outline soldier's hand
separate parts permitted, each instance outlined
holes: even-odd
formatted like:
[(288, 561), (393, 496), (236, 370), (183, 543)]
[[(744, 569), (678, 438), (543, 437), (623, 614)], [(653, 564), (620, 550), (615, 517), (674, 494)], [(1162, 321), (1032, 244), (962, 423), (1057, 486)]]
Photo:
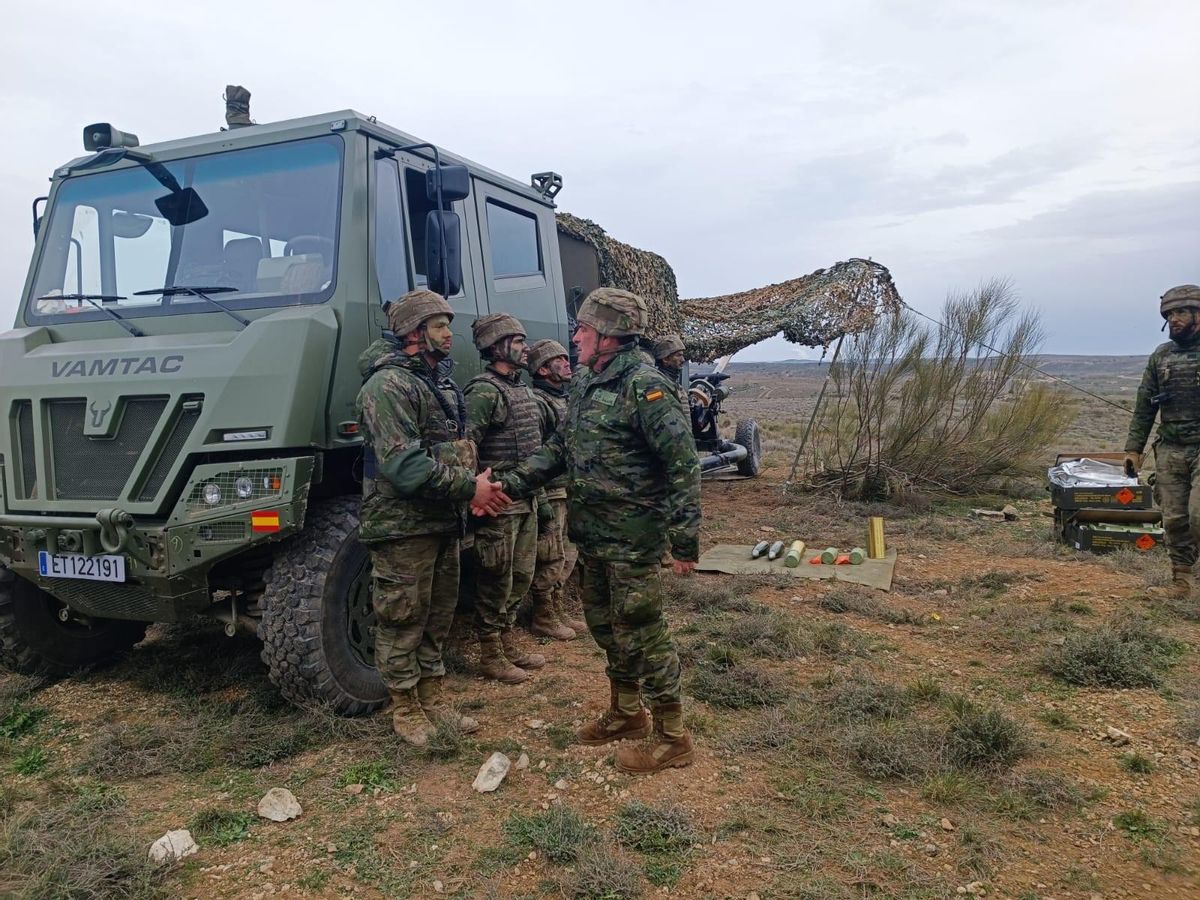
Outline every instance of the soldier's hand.
[(1124, 469), (1126, 476), (1132, 478), (1137, 477), (1142, 465), (1143, 454), (1135, 452), (1126, 452), (1124, 459)]
[(696, 561), (687, 561), (675, 559), (672, 566), (674, 574), (678, 576), (687, 576), (693, 573), (696, 566)]
[(491, 480), (492, 468), (488, 468), (476, 476), (476, 484), (475, 493), (470, 502), (472, 513), (478, 516), (485, 516), (496, 515), (505, 509), (512, 502), (508, 495), (504, 493), (502, 485)]

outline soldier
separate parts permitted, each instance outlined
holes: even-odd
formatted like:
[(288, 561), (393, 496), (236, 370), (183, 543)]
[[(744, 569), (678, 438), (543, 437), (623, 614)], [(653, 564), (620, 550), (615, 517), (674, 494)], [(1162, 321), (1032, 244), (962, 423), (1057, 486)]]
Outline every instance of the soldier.
[[(550, 511), (551, 527), (540, 530), (537, 551), (537, 563), (530, 593), (533, 606), (532, 633), (560, 640), (570, 640), (586, 632), (586, 623), (567, 618), (564, 599), (564, 587), (575, 565), (578, 552), (566, 534), (566, 475), (561, 475), (545, 485), (545, 495)], [(556, 341), (547, 339), (535, 342), (529, 349), (527, 367), (533, 378), (533, 388), (542, 413), (544, 441), (564, 426), (567, 406), (567, 386), (573, 374), (567, 350)], [(543, 518), (539, 510), (539, 526)]]
[[(476, 568), (475, 624), (480, 647), (480, 668), (483, 676), (514, 685), (527, 680), (529, 670), (541, 669), (547, 661), (543, 655), (521, 649), (514, 629), (517, 606), (531, 584), (536, 563), (538, 526), (535, 508), (527, 498), (508, 505), (500, 515), (484, 517), (476, 525), (473, 552)], [(482, 316), (473, 323), (473, 340), (486, 363), (485, 371), (471, 380), (465, 387), (467, 434), (478, 446), (480, 466), (494, 468), (498, 473), (515, 465), (542, 446), (539, 407), (531, 389), (520, 380), (527, 354), (525, 327), (511, 315), (498, 313)]]
[(681, 383), (682, 371), (685, 360), (685, 348), (682, 340), (677, 334), (667, 334), (654, 344), (653, 353), (658, 369), (674, 382)]
[(1136, 472), (1141, 468), (1142, 453), (1157, 414), (1161, 415), (1157, 438), (1153, 446), (1155, 460), (1154, 493), (1162, 512), (1162, 521), (1173, 574), (1171, 585), (1159, 593), (1174, 599), (1188, 598), (1191, 588), (1190, 578), (1200, 539), (1200, 498), (1193, 498), (1193, 490), (1200, 490), (1200, 285), (1182, 285), (1169, 289), (1160, 299), (1160, 314), (1166, 322), (1171, 340), (1157, 347), (1150, 356), (1138, 392), (1125, 447), (1127, 471)]
[(477, 730), (478, 723), (442, 704), (438, 696), (445, 671), (441, 655), (458, 598), (460, 544), (468, 503), (496, 513), (509, 501), (487, 469), (476, 475), (475, 446), (463, 438), (465, 419), (462, 394), (449, 378), (437, 378), (437, 364), (451, 352), (453, 310), (443, 297), (426, 289), (410, 292), (386, 307), (391, 336), (374, 342), (359, 358), (364, 383), (355, 405), (364, 441), (363, 497), (359, 537), (368, 548), (373, 566), (373, 605), (377, 618), (375, 660), (393, 701), (393, 731), (409, 744), (424, 746), (438, 721), (448, 720), (466, 732)]
[[(577, 315), (579, 324), (572, 339), (584, 369), (572, 379), (566, 425), (539, 452), (501, 477), (507, 491), (526, 496), (561, 472), (568, 474), (568, 529), (578, 546), (585, 619), (594, 638), (606, 653), (610, 692), (610, 708), (594, 723), (580, 729), (575, 737), (585, 745), (600, 745), (619, 740), (648, 738), (644, 742), (621, 747), (616, 753), (615, 766), (627, 773), (646, 774), (692, 762), (693, 744), (683, 722), (679, 660), (664, 617), (657, 582), (658, 562), (669, 542), (677, 576), (690, 574), (698, 557), (700, 506), (699, 466), (689, 424), (666, 378), (649, 363), (637, 343), (646, 326), (647, 310), (644, 300), (624, 290), (600, 288), (587, 295)], [(654, 729), (640, 699), (643, 690), (651, 708)]]

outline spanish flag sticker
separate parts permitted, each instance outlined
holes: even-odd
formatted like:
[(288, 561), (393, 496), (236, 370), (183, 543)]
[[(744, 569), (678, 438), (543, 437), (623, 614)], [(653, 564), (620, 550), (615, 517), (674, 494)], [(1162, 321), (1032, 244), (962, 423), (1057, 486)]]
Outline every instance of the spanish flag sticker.
[(646, 401), (653, 402), (661, 399), (664, 395), (663, 391), (658, 389), (654, 389), (652, 390), (648, 390), (645, 394)]
[(251, 513), (251, 524), (253, 532), (275, 532), (280, 530), (280, 516), (278, 512), (266, 511), (256, 511)]

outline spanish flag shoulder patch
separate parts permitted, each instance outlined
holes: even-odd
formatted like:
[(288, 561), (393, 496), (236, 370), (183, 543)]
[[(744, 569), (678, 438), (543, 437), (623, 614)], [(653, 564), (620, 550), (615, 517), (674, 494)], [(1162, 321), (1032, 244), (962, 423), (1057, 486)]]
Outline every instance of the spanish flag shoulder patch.
[(644, 396), (646, 401), (651, 402), (659, 400), (664, 396), (664, 392), (660, 389), (651, 389), (646, 391)]

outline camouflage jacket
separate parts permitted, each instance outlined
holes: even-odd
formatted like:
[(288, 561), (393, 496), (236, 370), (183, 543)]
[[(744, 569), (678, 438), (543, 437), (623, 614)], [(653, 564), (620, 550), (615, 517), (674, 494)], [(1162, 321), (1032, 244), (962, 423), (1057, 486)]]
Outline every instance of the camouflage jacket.
[(582, 368), (570, 383), (566, 428), (553, 435), (543, 448), (503, 477), (506, 489), (523, 496), (565, 470), (568, 477), (568, 526), (571, 539), (587, 554), (603, 560), (645, 564), (658, 561), (668, 546), (678, 560), (696, 561), (699, 549), (700, 499), (700, 470), (690, 425), (668, 380), (638, 350), (625, 350), (617, 354), (601, 373)]
[(365, 381), (356, 401), (356, 411), (365, 445), (364, 496), (360, 517), (360, 539), (367, 543), (415, 535), (461, 532), (466, 516), (466, 502), (474, 495), (475, 462), (473, 445), (461, 438), (461, 393), (449, 378), (437, 376), (420, 356), (408, 356), (392, 340), (380, 339), (369, 346), (358, 360)]
[[(533, 391), (539, 405), (543, 440), (547, 440), (565, 425), (567, 409), (567, 387), (552, 384), (545, 380), (534, 377), (533, 382)], [(565, 473), (544, 484), (547, 499), (562, 499), (566, 497), (567, 477)]]
[[(542, 437), (539, 406), (531, 389), (521, 381), (520, 370), (506, 377), (489, 366), (484, 373), (472, 379), (466, 386), (466, 434), (480, 449), (480, 467), (490, 466), (496, 476), (536, 450), (542, 444)], [(516, 500), (503, 514), (524, 514), (535, 507), (525, 500)]]
[(1161, 440), (1169, 443), (1184, 444), (1200, 444), (1200, 336), (1186, 342), (1169, 341), (1156, 348), (1149, 357), (1137, 394), (1125, 448), (1126, 452), (1142, 452), (1153, 426), (1157, 414), (1160, 419), (1158, 433)]

